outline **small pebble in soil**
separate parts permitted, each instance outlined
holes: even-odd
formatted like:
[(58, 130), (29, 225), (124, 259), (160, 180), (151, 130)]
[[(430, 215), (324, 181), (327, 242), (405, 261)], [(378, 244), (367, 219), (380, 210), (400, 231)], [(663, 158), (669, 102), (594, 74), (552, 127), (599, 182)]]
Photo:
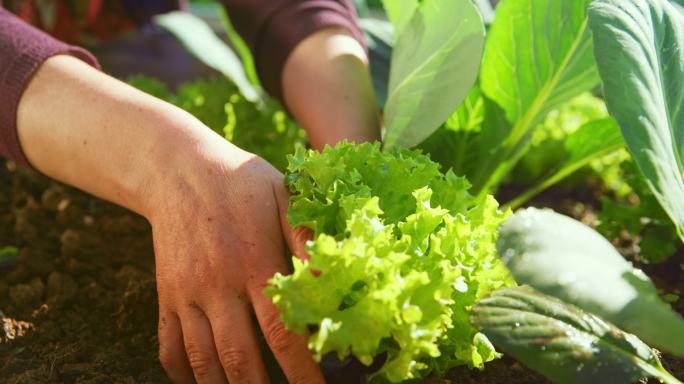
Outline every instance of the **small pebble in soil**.
[(85, 215), (84, 217), (83, 215), (83, 223), (86, 227), (90, 227), (94, 225), (95, 223), (95, 219), (93, 216), (89, 215)]
[(69, 200), (62, 200), (68, 202), (62, 207), (61, 203), (59, 208), (57, 212), (56, 219), (57, 223), (66, 226), (78, 226), (82, 222), (82, 218), (84, 215), (83, 209), (76, 205), (69, 202)]
[(41, 196), (41, 201), (42, 205), (46, 210), (53, 211), (57, 211), (59, 206), (61, 202), (65, 200), (65, 190), (62, 186), (54, 185), (44, 191)]

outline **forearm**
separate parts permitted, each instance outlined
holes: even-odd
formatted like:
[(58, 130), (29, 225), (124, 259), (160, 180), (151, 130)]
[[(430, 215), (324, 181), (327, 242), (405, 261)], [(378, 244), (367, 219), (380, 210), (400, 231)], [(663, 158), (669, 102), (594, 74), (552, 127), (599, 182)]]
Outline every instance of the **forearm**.
[(343, 139), (359, 142), (380, 139), (379, 119), (368, 66), (367, 56), (363, 47), (363, 32), (358, 27), (353, 0), (222, 0), (235, 27), (252, 51), (257, 71), (263, 86), (273, 96), (283, 102), (308, 133), (309, 140), (315, 148), (322, 148), (324, 144), (334, 144)]
[(380, 126), (366, 53), (358, 41), (342, 28), (328, 28), (313, 34), (301, 42), (294, 50), (288, 59), (284, 68), (282, 77), (284, 100), (291, 112), (306, 130), (311, 144), (320, 150), (326, 143), (332, 145), (344, 139), (356, 142), (380, 140)]
[(280, 173), (261, 159), (237, 148), (184, 112), (113, 79), (70, 57), (57, 56), (46, 61), (33, 78), (20, 102), (18, 121), (20, 142), (31, 164), (44, 173), (143, 214), (150, 221), (154, 240), (159, 311), (160, 360), (172, 382), (268, 382), (267, 372), (261, 360), (259, 335), (253, 325), (255, 317), (289, 382), (323, 383), (323, 378), (304, 338), (286, 330), (274, 305), (262, 292), (269, 279), (277, 273), (284, 274), (288, 271), (284, 253), (284, 234), (294, 245), (295, 239), (284, 219), (289, 196)]
[(47, 175), (145, 215), (147, 190), (157, 184), (159, 180), (179, 171), (174, 165), (182, 163), (183, 154), (200, 151), (199, 146), (212, 140), (211, 136), (215, 135), (190, 115), (177, 108), (143, 93), (98, 71), (77, 59), (67, 56), (56, 56), (44, 62), (27, 87), (20, 101), (17, 118), (17, 126), (20, 143), (31, 165)]
[(26, 86), (41, 63), (48, 58), (57, 54), (67, 54), (76, 57), (97, 68), (97, 60), (89, 53), (83, 49), (65, 44), (32, 27), (0, 6), (0, 80), (0, 134), (0, 155), (12, 160), (21, 165), (26, 165), (28, 162), (20, 148), (16, 126), (16, 118), (19, 101)]

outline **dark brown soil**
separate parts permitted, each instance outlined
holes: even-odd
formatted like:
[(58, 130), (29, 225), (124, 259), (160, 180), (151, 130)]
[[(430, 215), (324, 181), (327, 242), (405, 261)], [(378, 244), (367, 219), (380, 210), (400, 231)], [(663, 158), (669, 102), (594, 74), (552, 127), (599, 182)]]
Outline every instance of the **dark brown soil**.
[[(0, 245), (14, 245), (21, 251), (19, 265), (11, 271), (0, 274), (0, 308), (7, 317), (2, 321), (12, 324), (16, 331), (14, 339), (0, 344), (0, 383), (160, 383), (166, 381), (163, 371), (156, 360), (157, 352), (156, 326), (157, 320), (153, 258), (150, 230), (145, 220), (124, 210), (26, 171), (7, 172), (3, 169), (0, 173)], [(25, 332), (28, 324), (17, 324), (14, 318), (31, 323), (32, 331)]]
[[(0, 247), (10, 245), (17, 247), (20, 253), (18, 265), (10, 271), (0, 271), (0, 321), (3, 327), (0, 333), (0, 383), (162, 383), (168, 382), (157, 360), (157, 308), (152, 245), (150, 227), (144, 219), (125, 210), (27, 171), (16, 170), (11, 165), (0, 167)], [(446, 380), (428, 380), (429, 383), (490, 384), (547, 383), (545, 379), (511, 358), (505, 358), (488, 365), (484, 372), (458, 367), (448, 375)], [(664, 264), (645, 268), (664, 291), (680, 293), (684, 288), (684, 274), (679, 267), (684, 261), (681, 254)], [(590, 215), (591, 207), (577, 209), (575, 201), (552, 195), (551, 200), (555, 208), (578, 217)], [(684, 378), (684, 361), (664, 356), (664, 363), (676, 376)], [(359, 380), (339, 373), (330, 382), (353, 383)], [(684, 314), (684, 299), (673, 304)]]

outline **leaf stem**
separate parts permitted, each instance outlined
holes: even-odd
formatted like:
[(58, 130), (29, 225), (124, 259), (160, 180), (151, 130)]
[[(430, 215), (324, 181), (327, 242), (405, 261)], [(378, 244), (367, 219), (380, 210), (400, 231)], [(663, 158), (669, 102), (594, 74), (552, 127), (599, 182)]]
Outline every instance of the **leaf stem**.
[(658, 368), (638, 358), (635, 362), (642, 370), (660, 381), (665, 384), (684, 384), (678, 379), (671, 374), (663, 368)]

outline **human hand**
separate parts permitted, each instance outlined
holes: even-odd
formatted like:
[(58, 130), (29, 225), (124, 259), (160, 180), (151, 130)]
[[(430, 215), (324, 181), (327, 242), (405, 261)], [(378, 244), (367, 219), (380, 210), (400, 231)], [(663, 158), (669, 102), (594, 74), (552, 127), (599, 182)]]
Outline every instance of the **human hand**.
[(215, 383), (229, 381), (233, 383), (260, 383), (269, 381), (260, 355), (258, 337), (252, 321), (253, 310), (269, 345), (290, 383), (324, 382), (322, 376), (307, 347), (305, 338), (287, 331), (279, 318), (279, 311), (263, 293), (268, 280), (277, 272), (288, 272), (284, 253), (283, 232), (298, 253), (303, 247), (285, 220), (289, 196), (280, 173), (262, 159), (219, 140), (210, 146), (203, 146), (197, 161), (185, 164), (150, 189), (150, 208), (148, 218), (152, 225), (156, 258), (160, 317), (159, 326), (160, 360), (173, 382), (188, 382)]
[(295, 241), (293, 233), (285, 221), (289, 197), (280, 174), (263, 160), (232, 145), (185, 112), (134, 89), (69, 56), (58, 55), (46, 61), (35, 74), (19, 105), (17, 124), (22, 148), (33, 166), (47, 175), (130, 209), (146, 217), (152, 224), (155, 245), (160, 311), (160, 358), (172, 380), (180, 382), (225, 382), (266, 382), (267, 378), (252, 320), (253, 310), (269, 344), (290, 382), (301, 383), (323, 382), (322, 375), (307, 348), (305, 338), (286, 331), (273, 304), (261, 292), (274, 272), (287, 272), (284, 250), (283, 232), (295, 254), (301, 254), (303, 243)]

